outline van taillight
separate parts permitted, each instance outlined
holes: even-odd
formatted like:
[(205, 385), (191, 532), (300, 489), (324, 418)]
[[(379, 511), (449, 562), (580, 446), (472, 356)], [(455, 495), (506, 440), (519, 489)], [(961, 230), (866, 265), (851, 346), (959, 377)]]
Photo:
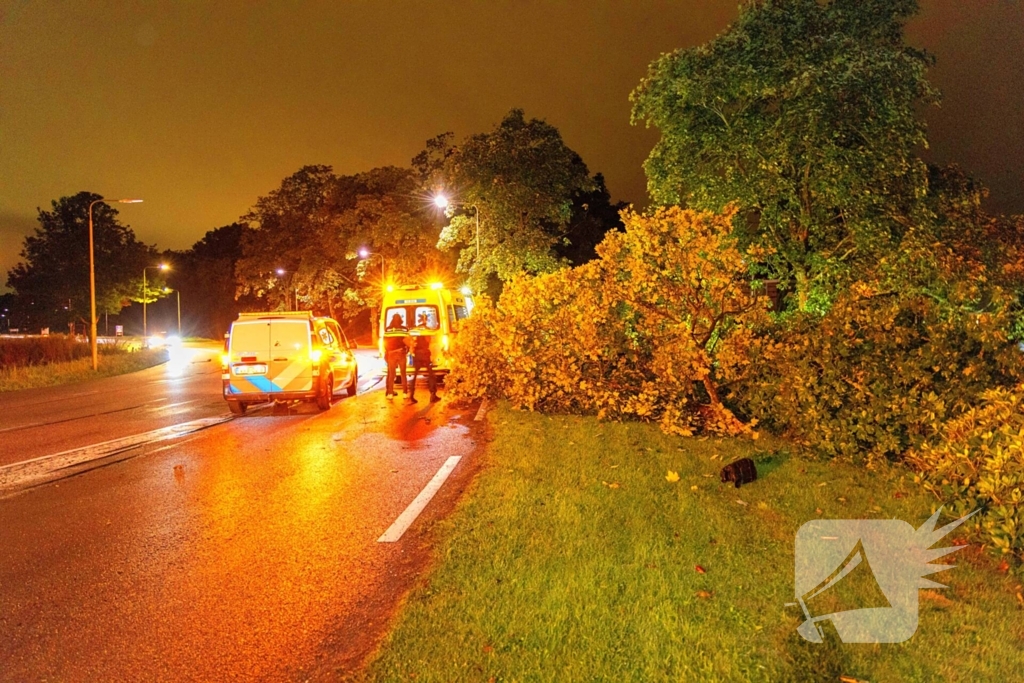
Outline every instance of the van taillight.
[(240, 362), (255, 362), (258, 358), (254, 355), (250, 356), (241, 356), (240, 360), (242, 361)]

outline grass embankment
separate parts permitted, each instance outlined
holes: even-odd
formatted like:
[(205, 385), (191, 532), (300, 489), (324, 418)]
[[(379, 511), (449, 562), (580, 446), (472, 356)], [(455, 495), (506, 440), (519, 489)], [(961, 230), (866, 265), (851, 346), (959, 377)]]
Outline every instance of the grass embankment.
[(98, 372), (92, 370), (91, 356), (68, 361), (18, 367), (8, 367), (0, 368), (0, 392), (60, 385), (134, 372), (167, 361), (167, 350), (159, 349), (132, 351), (118, 349), (104, 352), (100, 355)]
[[(1018, 602), (1019, 580), (994, 570), (995, 563), (971, 547), (955, 554), (956, 570), (931, 577), (950, 588), (922, 592), (918, 634), (905, 643), (886, 645), (809, 644), (795, 633), (804, 616), (793, 603), (794, 538), (801, 524), (815, 518), (900, 518), (917, 527), (929, 516), (933, 502), (897, 472), (880, 473), (788, 456), (780, 442), (674, 438), (641, 424), (603, 424), (588, 418), (550, 417), (501, 409), (491, 415), (496, 435), (472, 489), (449, 518), (440, 523), (436, 565), (424, 585), (414, 590), (364, 678), (373, 681), (839, 681), (841, 676), (874, 681), (1006, 681), (1018, 679), (1024, 665), (1024, 611)], [(718, 483), (720, 465), (740, 456), (754, 456), (762, 479), (738, 490)], [(675, 484), (665, 480), (669, 469), (680, 474)]]

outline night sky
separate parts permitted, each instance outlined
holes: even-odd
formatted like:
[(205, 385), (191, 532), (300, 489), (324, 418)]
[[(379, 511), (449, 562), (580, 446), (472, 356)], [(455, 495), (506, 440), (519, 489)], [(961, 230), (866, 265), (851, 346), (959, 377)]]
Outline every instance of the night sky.
[[(658, 54), (710, 40), (736, 17), (738, 0), (518, 2), (329, 2), (296, 4), (280, 2), (0, 2), (0, 289), (20, 251), (23, 236), (35, 228), (36, 207), (48, 208), (51, 200), (87, 189), (111, 197), (143, 197), (145, 204), (120, 207), (122, 220), (143, 240), (160, 248), (186, 249), (208, 230), (235, 221), (256, 199), (304, 164), (327, 163), (339, 173), (353, 173), (388, 164), (406, 165), (428, 138), (451, 129), (459, 138), (492, 128), (512, 106), (554, 124), (594, 172), (604, 172), (614, 200), (647, 203), (642, 163), (656, 140), (656, 132), (629, 126), (629, 94)], [(909, 40), (939, 58), (929, 77), (945, 93), (942, 108), (928, 112), (933, 161), (956, 161), (992, 188), (992, 210), (1024, 213), (1024, 6), (1013, 0), (922, 0), (922, 14), (909, 26)]]

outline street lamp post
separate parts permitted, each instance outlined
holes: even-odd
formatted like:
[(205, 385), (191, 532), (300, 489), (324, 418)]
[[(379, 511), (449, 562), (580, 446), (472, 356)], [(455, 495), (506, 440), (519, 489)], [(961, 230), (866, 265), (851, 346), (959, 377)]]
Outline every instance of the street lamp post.
[[(94, 242), (93, 215), (93, 205), (105, 200), (101, 198), (91, 202), (88, 207), (89, 253), (90, 299), (90, 330), (92, 365), (94, 371), (98, 370), (97, 320), (96, 309)], [(116, 203), (142, 203), (143, 199), (118, 199)]]
[(143, 270), (143, 346), (148, 345), (147, 307), (148, 293), (148, 286), (146, 276), (146, 271), (150, 269), (165, 271), (169, 269), (168, 265), (163, 263), (155, 266), (146, 266)]
[(176, 292), (177, 306), (177, 334), (180, 339), (181, 336), (181, 321), (180, 298), (180, 290), (172, 290), (168, 287), (164, 287), (164, 293), (169, 293), (172, 291)]
[[(294, 302), (294, 306), (293, 310), (298, 311), (298, 301), (297, 286), (293, 288)], [(289, 272), (282, 268), (277, 268), (275, 271), (279, 277), (282, 277)], [(290, 300), (287, 304), (291, 305)]]
[(383, 254), (369, 251), (365, 248), (361, 248), (358, 253), (361, 259), (365, 260), (369, 260), (371, 257), (376, 256), (380, 257), (381, 263), (381, 286), (384, 287), (385, 277), (385, 260)]
[[(480, 235), (479, 210), (477, 204), (468, 204), (474, 209), (475, 225), (475, 234), (476, 256), (477, 261), (479, 261), (480, 253)], [(434, 198), (435, 205), (442, 209), (446, 209), (449, 205), (455, 203), (442, 193), (438, 193)]]
[[(380, 285), (382, 294), (381, 307), (383, 306), (383, 293), (386, 286), (385, 261), (383, 254), (375, 252), (371, 252), (365, 248), (361, 248), (358, 252), (359, 257), (364, 260), (368, 260), (375, 255), (381, 259), (381, 281)], [(371, 336), (375, 345), (377, 342), (377, 326), (371, 323)]]

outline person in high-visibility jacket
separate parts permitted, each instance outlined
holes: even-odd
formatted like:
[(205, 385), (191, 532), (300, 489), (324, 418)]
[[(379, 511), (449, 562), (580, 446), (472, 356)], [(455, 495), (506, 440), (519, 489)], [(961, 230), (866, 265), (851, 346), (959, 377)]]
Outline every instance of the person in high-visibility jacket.
[(396, 312), (389, 322), (384, 335), (384, 352), (387, 370), (386, 385), (386, 398), (390, 399), (395, 396), (394, 383), (396, 371), (400, 372), (402, 385), (408, 390), (406, 367), (406, 360), (408, 332), (403, 318)]
[(413, 376), (407, 387), (407, 394), (410, 403), (416, 403), (415, 395), (416, 380), (421, 370), (426, 374), (430, 395), (430, 399), (432, 403), (440, 400), (437, 394), (436, 379), (432, 362), (430, 346), (431, 336), (422, 335), (416, 336), (412, 352), (413, 358)]

